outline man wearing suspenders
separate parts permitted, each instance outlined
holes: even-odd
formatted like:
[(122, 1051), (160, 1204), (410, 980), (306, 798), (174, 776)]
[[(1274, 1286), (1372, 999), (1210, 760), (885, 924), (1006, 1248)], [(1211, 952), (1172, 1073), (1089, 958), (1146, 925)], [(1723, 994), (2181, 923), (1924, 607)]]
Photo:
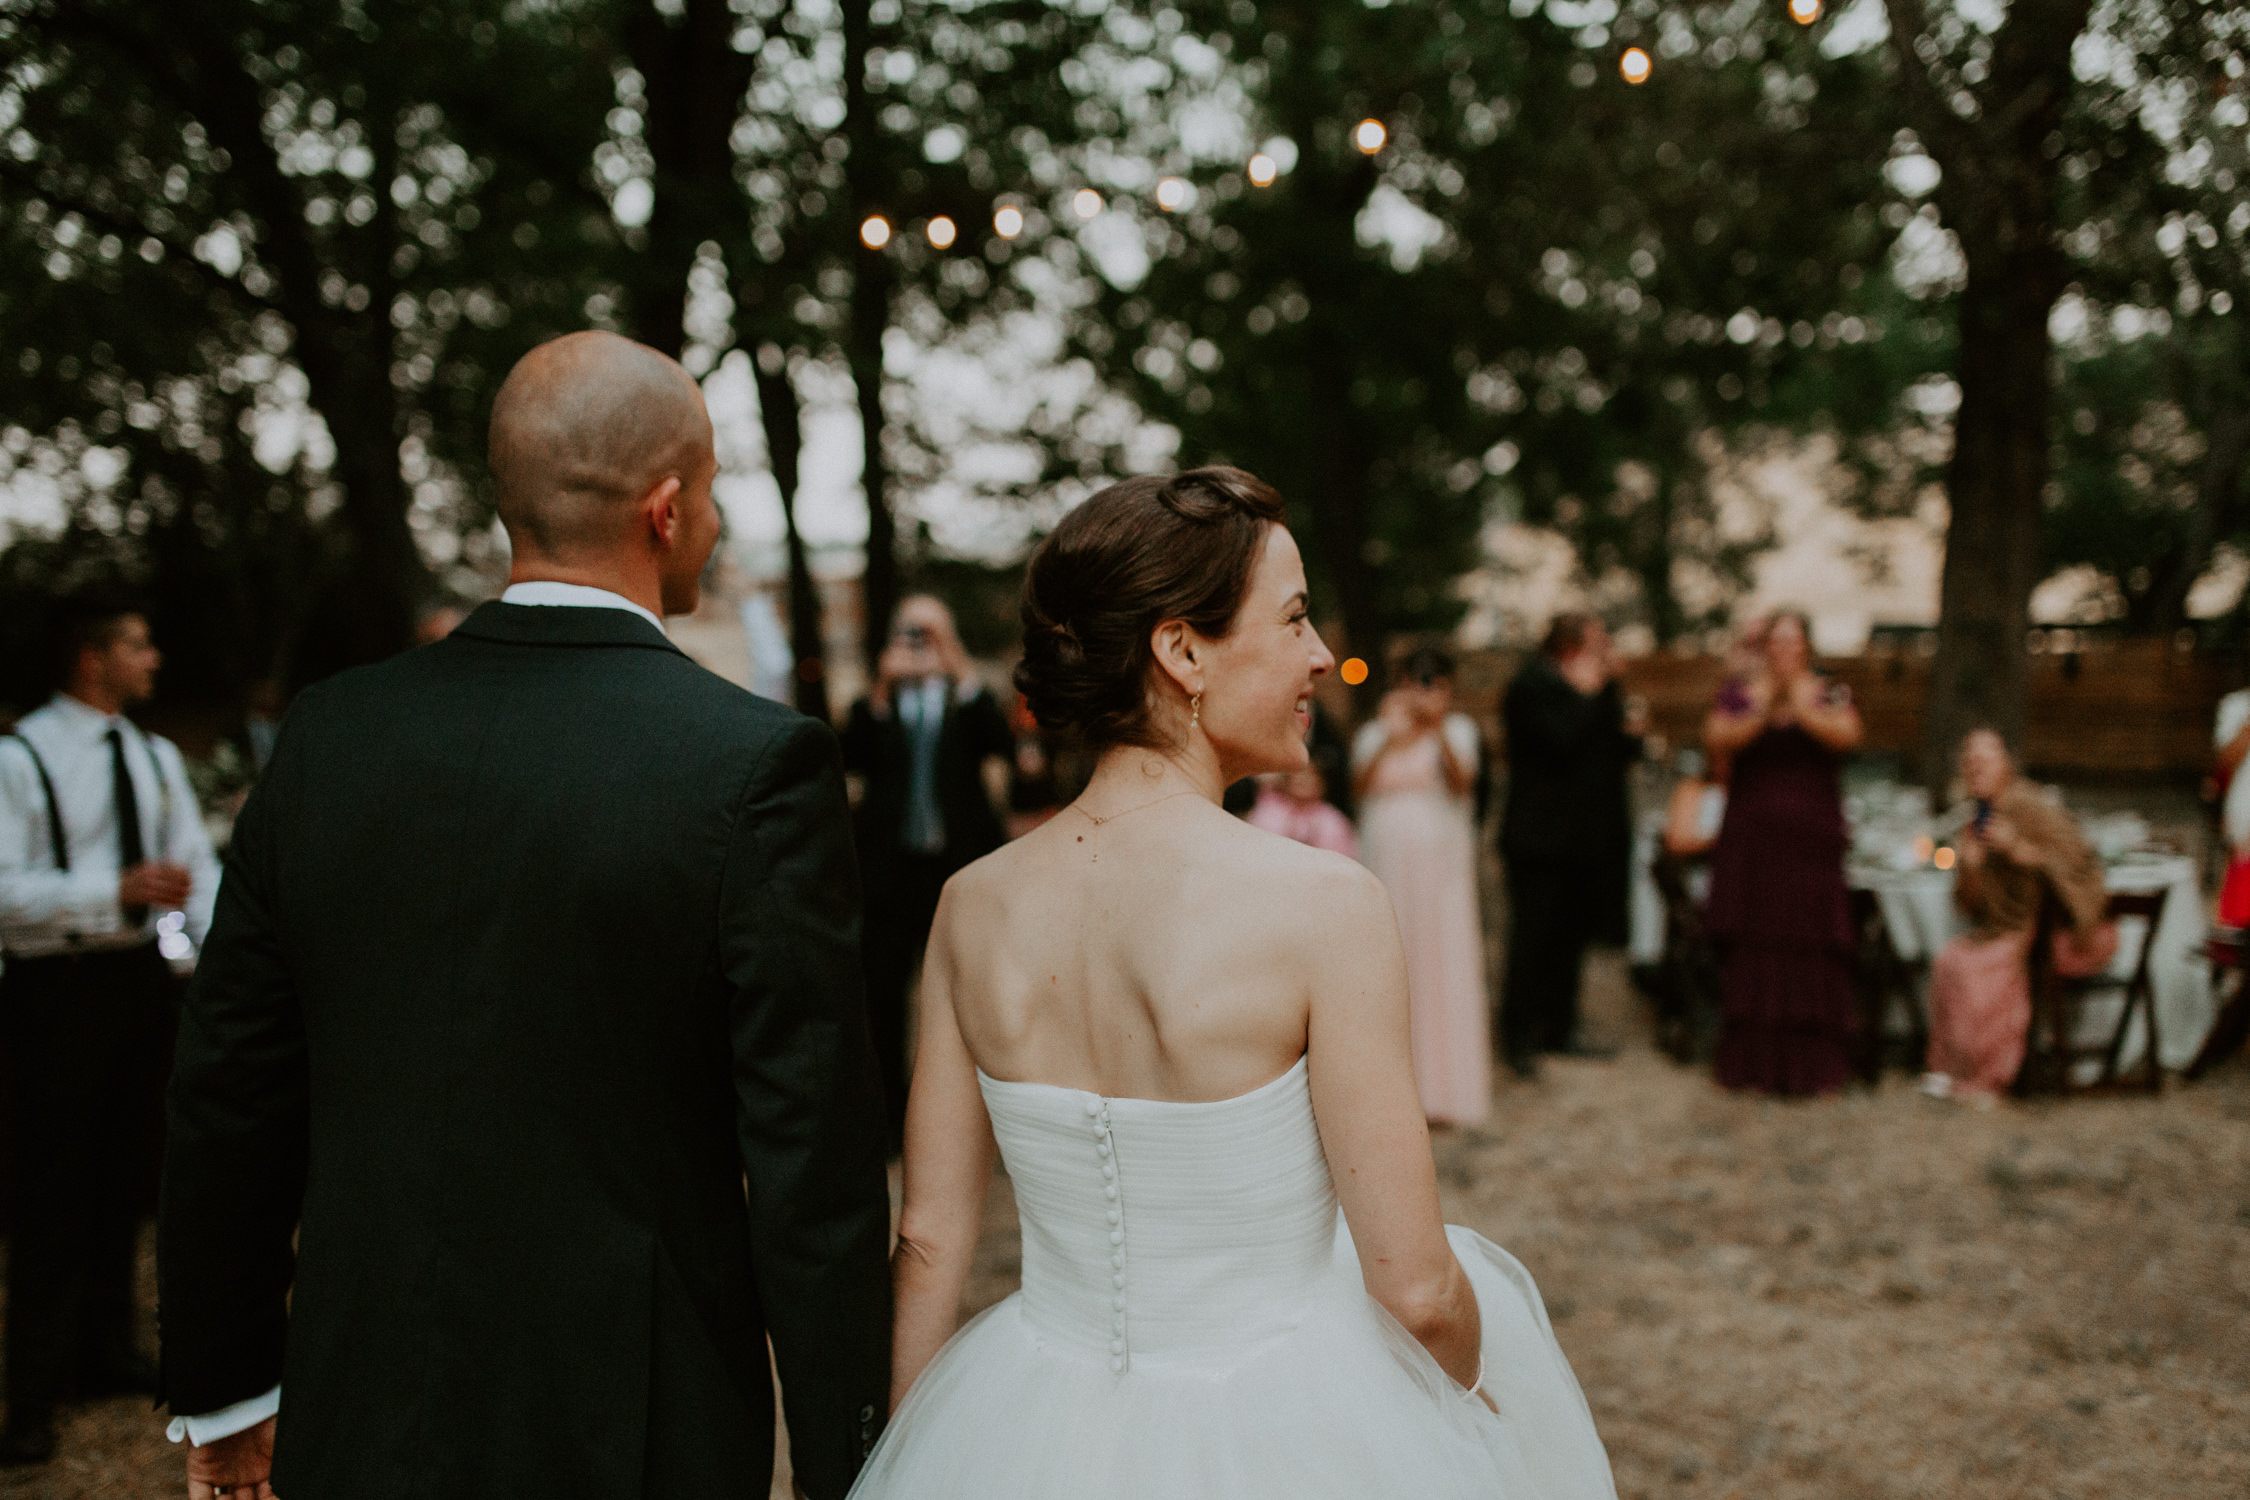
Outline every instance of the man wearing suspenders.
[(7, 1069), (12, 1148), (5, 1356), (7, 1422), (0, 1434), (0, 1464), (42, 1463), (54, 1454), (54, 1409), (63, 1399), (155, 1392), (157, 1372), (133, 1339), (137, 1237), (168, 1060), (163, 1051), (177, 978), (206, 931), (220, 874), (177, 748), (125, 719), (124, 710), (149, 699), (160, 660), (143, 616), (126, 604), (85, 602), (66, 606), (61, 624), (63, 690), (0, 739), (0, 1062)]

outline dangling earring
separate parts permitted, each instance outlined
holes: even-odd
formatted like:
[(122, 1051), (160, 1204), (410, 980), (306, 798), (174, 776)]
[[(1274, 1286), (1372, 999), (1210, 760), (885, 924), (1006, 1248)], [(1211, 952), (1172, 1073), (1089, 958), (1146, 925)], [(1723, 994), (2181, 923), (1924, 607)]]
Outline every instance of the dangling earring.
[(1201, 694), (1191, 696), (1191, 732), (1199, 726)]

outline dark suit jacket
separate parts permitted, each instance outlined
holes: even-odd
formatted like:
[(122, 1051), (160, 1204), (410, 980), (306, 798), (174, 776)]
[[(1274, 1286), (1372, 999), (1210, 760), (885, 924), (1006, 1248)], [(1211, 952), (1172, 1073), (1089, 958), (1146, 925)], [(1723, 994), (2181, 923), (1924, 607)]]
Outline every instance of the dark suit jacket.
[(1624, 732), (1622, 694), (1614, 681), (1590, 698), (1572, 687), (1549, 656), (1533, 655), (1509, 685), (1502, 703), (1510, 769), (1500, 839), (1502, 853), (1514, 867), (1544, 862), (1569, 864), (1591, 872), (1598, 882), (1599, 908), (1593, 925), (1605, 939), (1622, 937), (1631, 855), (1631, 823), (1625, 774), (1642, 750), (1639, 739)]
[(859, 979), (857, 887), (835, 741), (828, 728), (707, 674), (626, 611), (486, 604), (448, 640), (308, 689), (293, 707), (274, 759), (242, 813), (177, 1047), (159, 1246), (165, 1389), (175, 1412), (204, 1413), (284, 1384), (274, 1486), (294, 1500), (422, 1494), (490, 1500), (739, 1500), (769, 1487), (774, 1439), (768, 1334), (783, 1380), (796, 1474), (815, 1500), (839, 1500), (872, 1444), (887, 1405), (890, 1318), (883, 1129)]
[[(940, 730), (936, 768), (936, 793), (945, 835), (942, 861), (956, 869), (999, 847), (1005, 837), (982, 779), (982, 764), (989, 756), (1012, 757), (1014, 736), (991, 694), (980, 689), (968, 698), (949, 697)], [(913, 756), (907, 733), (895, 712), (878, 716), (865, 698), (851, 708), (841, 739), (845, 768), (864, 777), (864, 791), (854, 819), (861, 863), (871, 888), (883, 880), (888, 867), (900, 854)]]

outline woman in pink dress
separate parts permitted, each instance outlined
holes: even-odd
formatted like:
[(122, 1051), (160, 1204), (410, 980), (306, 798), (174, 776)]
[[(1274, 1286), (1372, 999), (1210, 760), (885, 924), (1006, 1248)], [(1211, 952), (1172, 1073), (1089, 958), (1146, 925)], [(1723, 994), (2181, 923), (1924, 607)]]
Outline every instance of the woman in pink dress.
[(1479, 736), (1473, 721), (1452, 711), (1452, 662), (1441, 652), (1424, 647), (1407, 657), (1404, 683), (1386, 696), (1377, 719), (1359, 731), (1352, 757), (1360, 805), (1362, 860), (1387, 887), (1397, 914), (1408, 962), (1412, 1058), (1425, 1112), (1434, 1123), (1476, 1123), (1485, 1118), (1490, 1104), (1491, 1035), (1476, 879), (1472, 793), (1478, 765)]

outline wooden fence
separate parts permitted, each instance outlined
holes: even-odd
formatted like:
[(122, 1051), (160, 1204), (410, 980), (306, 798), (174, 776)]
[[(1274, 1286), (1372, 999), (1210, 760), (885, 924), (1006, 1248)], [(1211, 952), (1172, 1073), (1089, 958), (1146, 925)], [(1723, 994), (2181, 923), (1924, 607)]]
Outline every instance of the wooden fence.
[[(2241, 668), (2231, 655), (2178, 649), (2168, 640), (2124, 640), (2078, 652), (2037, 654), (2031, 658), (2030, 709), (2024, 752), (2028, 766), (2039, 774), (2097, 777), (2194, 779), (2209, 769), (2212, 729), (2217, 700), (2240, 682)], [(1929, 657), (1911, 649), (1821, 660), (1820, 667), (1851, 687), (1867, 723), (1867, 750), (1901, 757), (1910, 767), (1919, 752), (1930, 673)], [(1626, 689), (1649, 703), (1652, 729), (1674, 746), (1693, 744), (1725, 669), (1721, 657), (1657, 653), (1628, 660), (1623, 676)], [(1493, 744), (1505, 750), (1496, 712), (1500, 693), (1523, 659), (1518, 653), (1478, 652), (1462, 658), (1457, 695), (1463, 708), (1484, 722)]]

